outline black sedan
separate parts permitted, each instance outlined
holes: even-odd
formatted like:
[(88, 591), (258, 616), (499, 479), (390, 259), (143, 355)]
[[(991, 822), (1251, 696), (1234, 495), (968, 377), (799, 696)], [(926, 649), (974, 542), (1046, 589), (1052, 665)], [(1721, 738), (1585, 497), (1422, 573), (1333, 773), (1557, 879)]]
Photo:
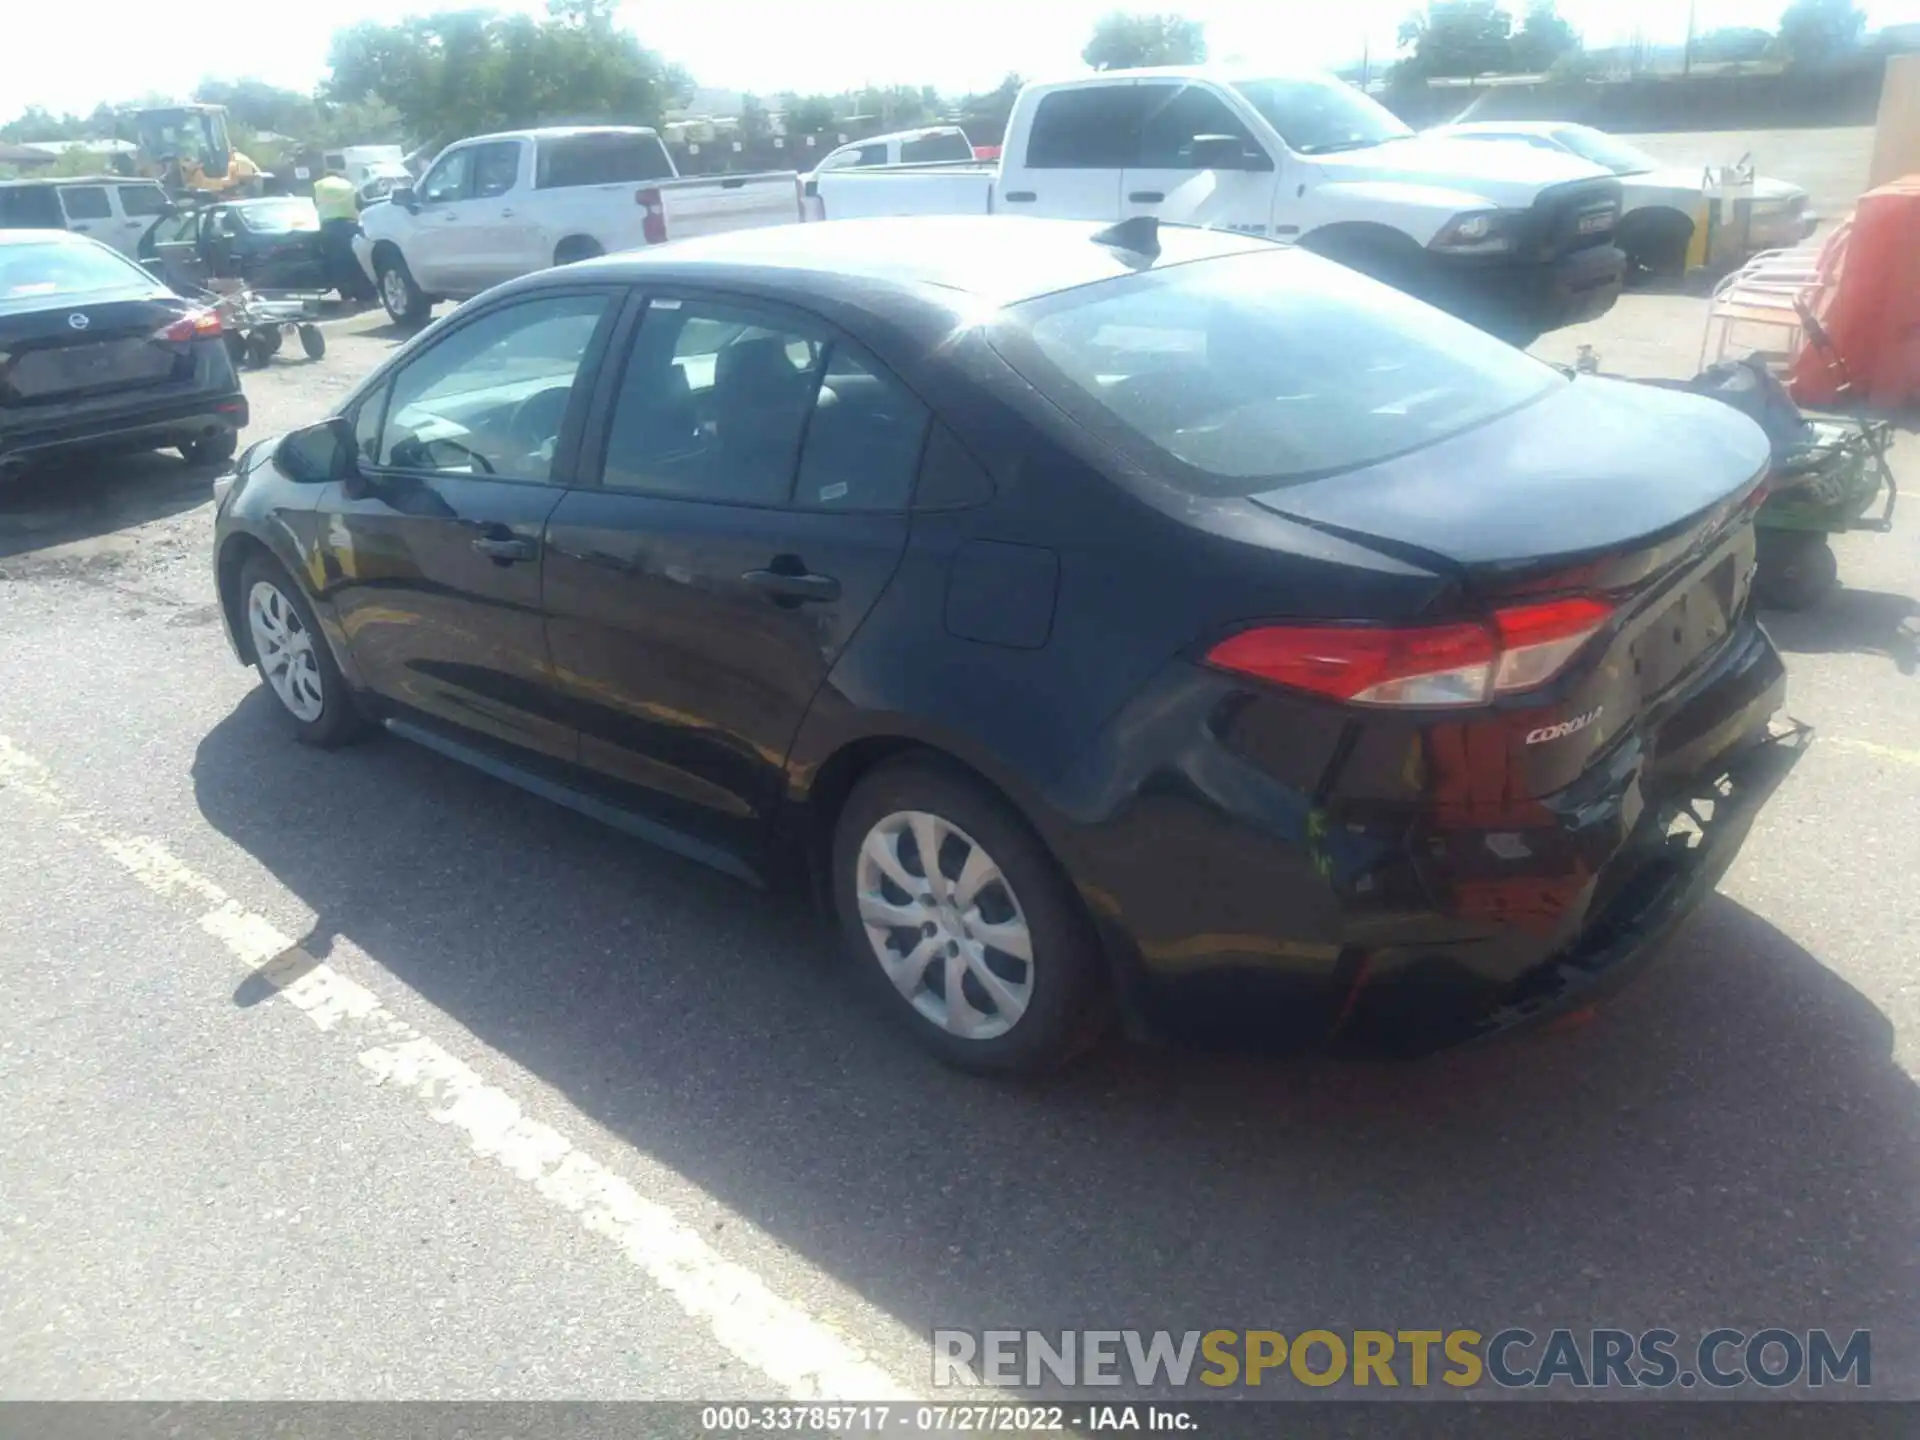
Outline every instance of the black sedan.
[(1037, 1068), (1075, 1055), (1116, 1013), (1190, 1037), (1400, 1051), (1465, 1040), (1594, 995), (1707, 895), (1799, 750), (1799, 731), (1769, 725), (1784, 696), (1782, 662), (1754, 619), (1752, 510), (1769, 452), (1759, 429), (1724, 405), (1553, 370), (1425, 305), (1306, 253), (1215, 231), (980, 217), (846, 222), (722, 235), (549, 271), (495, 289), (405, 346), (323, 423), (249, 450), (217, 506), (217, 587), (233, 643), (302, 740), (333, 746), (378, 725), (748, 880), (810, 875), (886, 1006), (948, 1061), (985, 1071)]
[(218, 315), (178, 296), (126, 257), (96, 241), (64, 231), (0, 231), (0, 479), (57, 454), (85, 450), (178, 448), (190, 463), (221, 463), (233, 458), (238, 430), (247, 424), (248, 408), (222, 337)]
[(171, 285), (184, 290), (204, 288), (211, 279), (236, 279), (259, 291), (326, 292), (334, 287), (317, 211), (311, 199), (282, 196), (214, 204), (161, 217), (142, 238), (137, 252), (142, 262), (154, 262)]

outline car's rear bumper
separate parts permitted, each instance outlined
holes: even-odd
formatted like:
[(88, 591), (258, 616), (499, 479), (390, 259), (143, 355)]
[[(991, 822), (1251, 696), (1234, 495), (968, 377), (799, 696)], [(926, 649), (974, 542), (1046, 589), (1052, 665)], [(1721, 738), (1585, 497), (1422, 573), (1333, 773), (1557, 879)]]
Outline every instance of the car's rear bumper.
[(227, 392), (196, 392), (132, 403), (70, 408), (23, 423), (0, 416), (0, 471), (16, 470), (65, 454), (84, 451), (155, 449), (185, 444), (243, 428), (250, 422), (247, 397), (238, 388)]
[(1338, 797), (1345, 727), (1295, 733), (1283, 758), (1247, 753), (1230, 730), (1234, 696), (1199, 679), (1147, 698), (1142, 716), (1121, 716), (1117, 727), (1174, 726), (1188, 737), (1176, 774), (1153, 775), (1103, 821), (1066, 827), (1056, 841), (1109, 948), (1129, 1015), (1140, 1028), (1202, 1043), (1406, 1054), (1459, 1044), (1545, 1013), (1621, 978), (1706, 897), (1739, 850), (1754, 816), (1797, 757), (1802, 739), (1770, 736), (1785, 696), (1784, 665), (1766, 636), (1749, 619), (1694, 681), (1665, 703), (1651, 732), (1627, 732), (1567, 790), (1474, 819), (1448, 808), (1343, 804)]

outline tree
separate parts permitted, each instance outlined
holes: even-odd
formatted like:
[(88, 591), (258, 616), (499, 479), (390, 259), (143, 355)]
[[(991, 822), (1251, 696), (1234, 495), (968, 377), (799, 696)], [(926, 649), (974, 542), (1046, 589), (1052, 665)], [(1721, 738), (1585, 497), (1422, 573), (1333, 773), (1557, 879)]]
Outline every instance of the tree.
[(1403, 21), (1398, 32), (1401, 49), (1412, 51), (1401, 74), (1415, 78), (1469, 76), (1512, 71), (1512, 16), (1495, 0), (1435, 0), (1424, 14), (1415, 13)]
[(1581, 46), (1580, 39), (1570, 23), (1559, 14), (1553, 0), (1531, 0), (1519, 31), (1511, 39), (1512, 68), (1519, 73), (1534, 74), (1548, 71), (1565, 57), (1579, 53)]
[(1114, 12), (1099, 20), (1081, 58), (1094, 70), (1134, 68), (1144, 66), (1198, 64), (1207, 58), (1203, 24), (1172, 14), (1127, 14)]
[(377, 101), (396, 112), (410, 137), (437, 146), (467, 134), (568, 120), (656, 124), (680, 79), (633, 36), (614, 28), (612, 0), (555, 0), (545, 21), (481, 11), (449, 12), (409, 18), (390, 26), (366, 22), (337, 33), (331, 51), (327, 98), (337, 104)]
[(788, 132), (798, 134), (815, 134), (832, 130), (835, 120), (835, 104), (830, 97), (823, 95), (797, 97), (785, 113)]
[(1764, 58), (1775, 37), (1766, 30), (1754, 27), (1723, 27), (1703, 33), (1695, 40), (1692, 53), (1695, 61), (1708, 63), (1749, 62)]
[(71, 113), (57, 116), (42, 107), (30, 106), (16, 118), (0, 127), (0, 139), (13, 142), (66, 140), (95, 137), (90, 134), (87, 120)]
[(771, 121), (765, 106), (753, 94), (744, 94), (738, 119), (738, 135), (742, 141), (751, 144), (771, 134)]
[(1782, 15), (1779, 34), (1781, 45), (1792, 63), (1816, 63), (1833, 58), (1858, 46), (1865, 24), (1865, 14), (1850, 0), (1795, 0)]
[(314, 128), (318, 117), (313, 97), (250, 78), (233, 81), (210, 77), (201, 81), (194, 91), (194, 100), (225, 106), (233, 123), (253, 131), (267, 131), (291, 137), (304, 137)]

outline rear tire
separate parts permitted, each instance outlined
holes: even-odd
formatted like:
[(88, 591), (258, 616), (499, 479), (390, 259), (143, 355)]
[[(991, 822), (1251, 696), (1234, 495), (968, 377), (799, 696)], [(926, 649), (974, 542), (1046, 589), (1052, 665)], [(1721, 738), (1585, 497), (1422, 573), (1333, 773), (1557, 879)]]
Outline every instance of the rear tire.
[[(957, 1069), (990, 1074), (1032, 1073), (1059, 1067), (1082, 1053), (1100, 1036), (1107, 1014), (1104, 972), (1096, 940), (1069, 886), (1040, 840), (1000, 797), (968, 775), (928, 761), (890, 763), (866, 776), (849, 795), (836, 824), (831, 875), (835, 905), (849, 951), (883, 1007), (924, 1047)], [(931, 867), (920, 858), (921, 837), (931, 837), (937, 858)], [(957, 983), (960, 1004), (949, 998)]]
[(1838, 580), (1837, 559), (1826, 536), (1820, 534), (1762, 530), (1760, 534), (1756, 588), (1760, 602), (1766, 608), (1784, 611), (1802, 611), (1817, 605), (1836, 587)]
[(403, 257), (396, 252), (389, 250), (381, 253), (376, 260), (379, 294), (382, 305), (395, 325), (407, 330), (416, 330), (425, 326), (430, 316), (433, 302), (416, 284)]
[(331, 749), (364, 737), (371, 728), (355, 701), (303, 592), (278, 563), (263, 554), (255, 554), (241, 566), (237, 603), (255, 656), (255, 666), (275, 704), (276, 713), (300, 743)]
[(223, 431), (191, 441), (179, 447), (182, 458), (190, 465), (205, 465), (224, 464), (232, 460), (238, 449), (238, 434), (232, 430)]

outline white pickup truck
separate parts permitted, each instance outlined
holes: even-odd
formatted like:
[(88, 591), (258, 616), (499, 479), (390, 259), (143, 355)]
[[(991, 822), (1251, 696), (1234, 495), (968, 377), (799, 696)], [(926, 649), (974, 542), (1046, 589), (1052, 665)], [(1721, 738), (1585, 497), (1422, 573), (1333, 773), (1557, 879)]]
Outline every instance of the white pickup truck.
[(998, 166), (961, 165), (820, 171), (805, 183), (809, 219), (937, 213), (1005, 213), (1099, 220), (1151, 216), (1294, 241), (1410, 291), (1517, 343), (1607, 312), (1619, 294), (1625, 262), (1611, 241), (1621, 205), (1620, 180), (1590, 161), (1525, 146), (1420, 137), (1368, 96), (1331, 76), (1185, 67), (1103, 72), (1083, 79), (1028, 85), (1015, 100)]
[(792, 172), (681, 178), (655, 130), (634, 127), (562, 127), (503, 133), (464, 139), (443, 150), (416, 187), (401, 187), (363, 211), (353, 247), (393, 321), (409, 328), (424, 324), (438, 299), (466, 299), (510, 278), (606, 253), (723, 231), (799, 221), (800, 177)]

